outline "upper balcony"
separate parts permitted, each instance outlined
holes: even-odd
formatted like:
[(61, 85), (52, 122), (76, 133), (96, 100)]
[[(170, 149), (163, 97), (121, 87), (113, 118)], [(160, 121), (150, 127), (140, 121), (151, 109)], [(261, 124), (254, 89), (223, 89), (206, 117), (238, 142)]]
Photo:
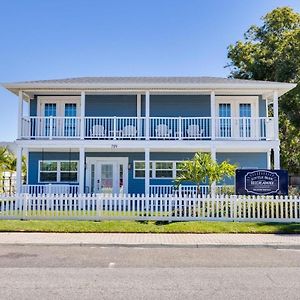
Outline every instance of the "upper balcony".
[(212, 139), (233, 140), (275, 140), (275, 126), (273, 117), (261, 117), (257, 118), (245, 117), (218, 117), (216, 118), (206, 117), (117, 117), (23, 117), (22, 122), (21, 139), (81, 139), (114, 140), (208, 140)]

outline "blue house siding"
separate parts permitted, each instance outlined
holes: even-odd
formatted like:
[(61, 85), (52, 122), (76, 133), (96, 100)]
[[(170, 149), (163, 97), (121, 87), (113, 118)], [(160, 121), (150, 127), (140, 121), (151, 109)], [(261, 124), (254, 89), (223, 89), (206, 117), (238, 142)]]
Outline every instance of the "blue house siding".
[[(150, 95), (150, 115), (154, 117), (193, 117), (197, 116), (202, 117), (208, 117), (211, 115), (210, 108), (210, 95)], [(129, 116), (136, 116), (137, 112), (136, 95), (86, 95), (86, 103), (85, 112), (86, 116), (94, 117), (101, 116), (107, 117), (118, 116), (128, 117)], [(266, 100), (259, 96), (259, 117), (266, 117)], [(37, 95), (32, 99), (30, 101), (30, 116), (37, 116)], [(145, 116), (145, 96), (142, 94), (142, 116)]]
[[(131, 167), (128, 171), (128, 193), (144, 193), (144, 187), (145, 183), (144, 179), (134, 179), (134, 160), (144, 160), (144, 153), (140, 152), (129, 153), (123, 152), (106, 153), (104, 152), (87, 152), (85, 157), (128, 157), (128, 160)], [(239, 168), (267, 168), (267, 153), (217, 153), (217, 160), (220, 162), (225, 160), (229, 160), (229, 162), (237, 164)], [(29, 167), (28, 184), (38, 184), (38, 161), (43, 159), (46, 160), (79, 160), (79, 153), (75, 152), (70, 153), (66, 152), (29, 152)], [(150, 160), (161, 160), (180, 161), (189, 159), (193, 157), (195, 153), (178, 153), (172, 152), (154, 153), (150, 153)], [(172, 179), (150, 179), (150, 185), (171, 185), (174, 183)], [(234, 184), (234, 179), (226, 179), (225, 184)]]
[(28, 155), (28, 184), (38, 184), (38, 178), (39, 160), (79, 160), (79, 153), (77, 152), (44, 152), (45, 153), (39, 152), (29, 152)]
[(37, 99), (35, 96), (35, 98), (30, 100), (30, 106), (29, 110), (30, 116), (37, 116)]
[(261, 95), (259, 98), (259, 117), (266, 117), (266, 100), (264, 99), (262, 99)]
[[(150, 95), (150, 116), (155, 117), (180, 117), (178, 116), (187, 117), (210, 117), (211, 114), (210, 109), (210, 95)], [(142, 103), (142, 111), (145, 112), (144, 104), (144, 100)]]
[(87, 95), (86, 98), (85, 109), (85, 113), (87, 117), (98, 117), (96, 116), (111, 117), (116, 116), (123, 117), (136, 116), (137, 112), (137, 106), (136, 95)]

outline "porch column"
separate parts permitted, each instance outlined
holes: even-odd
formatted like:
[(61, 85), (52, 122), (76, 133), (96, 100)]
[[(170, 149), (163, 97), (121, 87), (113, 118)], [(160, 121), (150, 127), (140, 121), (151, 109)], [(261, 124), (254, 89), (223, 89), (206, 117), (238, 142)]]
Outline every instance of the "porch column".
[(145, 131), (146, 140), (149, 140), (150, 132), (150, 100), (150, 92), (146, 90), (145, 99)]
[(84, 192), (84, 188), (85, 170), (85, 150), (82, 146), (79, 151), (79, 194), (83, 194)]
[(137, 122), (137, 127), (138, 137), (141, 137), (142, 136), (141, 131), (142, 125), (142, 121), (140, 120), (141, 116), (141, 94), (137, 94), (136, 103), (137, 107), (136, 108), (137, 111), (136, 115), (138, 119)]
[(273, 96), (273, 106), (274, 124), (274, 132), (275, 140), (279, 140), (279, 126), (278, 109), (278, 91), (274, 91)]
[(23, 92), (21, 91), (19, 91), (18, 109), (18, 124), (17, 139), (21, 139), (22, 131), (22, 125), (23, 109)]
[(80, 138), (83, 139), (84, 139), (85, 135), (85, 91), (82, 91), (81, 94), (80, 111)]
[(274, 153), (274, 169), (280, 169), (280, 149), (278, 145), (277, 147), (276, 147), (273, 149)]
[[(214, 197), (216, 192), (216, 182), (214, 181), (211, 186), (211, 196)], [(213, 147), (211, 149), (211, 157), (213, 161), (216, 161), (216, 149), (217, 148)]]
[(215, 117), (216, 119), (216, 109), (215, 104), (216, 106), (215, 99), (215, 92), (213, 91), (211, 91), (210, 99), (211, 109), (211, 140), (215, 140), (215, 136), (216, 126), (215, 127), (216, 122)]
[(267, 169), (269, 169), (270, 171), (271, 167), (271, 150), (268, 150), (267, 153)]
[(149, 195), (150, 191), (150, 152), (149, 148), (145, 148), (145, 195)]
[(17, 148), (16, 159), (17, 157), (16, 168), (16, 191), (17, 193), (21, 193), (22, 191), (22, 149), (23, 151), (22, 147), (18, 146)]

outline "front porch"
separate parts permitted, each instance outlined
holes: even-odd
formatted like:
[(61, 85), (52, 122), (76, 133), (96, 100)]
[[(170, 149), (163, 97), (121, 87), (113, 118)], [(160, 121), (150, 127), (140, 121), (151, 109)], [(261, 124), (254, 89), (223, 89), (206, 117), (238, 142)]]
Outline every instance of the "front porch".
[[(180, 169), (181, 162), (192, 158), (199, 149), (198, 143), (192, 142), (189, 149), (184, 145), (166, 150), (163, 145), (156, 149), (152, 149), (133, 148), (135, 149), (113, 147), (107, 148), (84, 147), (76, 148), (59, 148), (55, 142), (50, 149), (50, 142), (47, 148), (18, 148), (18, 157), (27, 152), (29, 166), (26, 185), (23, 185), (17, 171), (17, 189), (18, 193), (41, 194), (122, 194), (126, 195), (130, 194), (161, 195), (168, 194), (172, 195), (179, 194), (196, 194), (196, 186), (190, 183), (184, 184), (178, 188), (175, 187), (175, 180)], [(225, 152), (224, 144), (222, 148), (202, 148), (201, 152), (210, 152), (213, 158), (218, 161), (228, 160), (232, 163), (237, 163), (239, 167), (246, 168), (271, 168), (270, 148), (257, 148), (252, 153), (245, 150), (237, 153), (235, 149)], [(219, 194), (224, 193), (224, 186), (226, 191), (232, 193), (233, 178), (228, 178), (215, 190)], [(203, 183), (200, 188), (200, 194), (208, 195), (208, 185)], [(18, 163), (17, 170), (21, 167)]]

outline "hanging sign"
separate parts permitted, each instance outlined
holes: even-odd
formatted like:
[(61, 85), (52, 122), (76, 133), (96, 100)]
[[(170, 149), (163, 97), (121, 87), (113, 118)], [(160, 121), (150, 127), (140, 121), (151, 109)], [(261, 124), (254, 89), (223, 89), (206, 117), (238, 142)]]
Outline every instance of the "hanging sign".
[(253, 169), (236, 169), (236, 194), (239, 195), (288, 195), (288, 172), (284, 170), (275, 170)]

